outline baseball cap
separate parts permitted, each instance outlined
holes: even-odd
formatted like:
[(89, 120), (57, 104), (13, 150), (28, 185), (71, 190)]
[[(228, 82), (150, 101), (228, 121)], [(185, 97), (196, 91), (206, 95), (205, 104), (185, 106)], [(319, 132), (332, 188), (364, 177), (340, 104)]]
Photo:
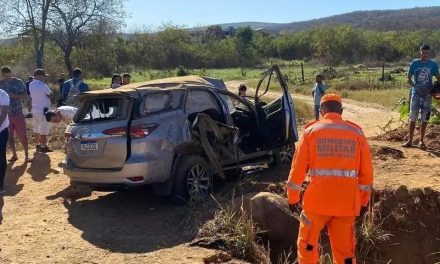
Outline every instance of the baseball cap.
[(82, 72), (83, 71), (79, 68), (75, 68), (73, 71), (73, 75), (74, 77), (78, 77)]
[(342, 104), (342, 101), (340, 96), (335, 94), (328, 94), (324, 95), (321, 99), (320, 104), (322, 104), (326, 102), (332, 101), (336, 101)]
[(8, 66), (2, 66), (1, 69), (1, 73), (11, 73), (12, 72), (10, 67)]
[(36, 69), (34, 72), (34, 76), (49, 76), (45, 73), (44, 69)]

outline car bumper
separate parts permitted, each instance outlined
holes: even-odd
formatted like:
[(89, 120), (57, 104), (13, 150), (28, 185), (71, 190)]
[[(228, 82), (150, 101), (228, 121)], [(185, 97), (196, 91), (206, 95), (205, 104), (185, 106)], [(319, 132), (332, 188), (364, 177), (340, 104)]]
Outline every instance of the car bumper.
[[(124, 164), (123, 168), (119, 170), (107, 170), (91, 169), (75, 168), (72, 163), (67, 160), (63, 165), (64, 173), (69, 177), (72, 182), (79, 183), (83, 183), (91, 185), (108, 185), (136, 186), (167, 181), (168, 176), (157, 172), (159, 172), (158, 168), (163, 168), (164, 164), (160, 161), (128, 163)], [(137, 180), (129, 179), (134, 177), (143, 177), (142, 181), (138, 179)]]

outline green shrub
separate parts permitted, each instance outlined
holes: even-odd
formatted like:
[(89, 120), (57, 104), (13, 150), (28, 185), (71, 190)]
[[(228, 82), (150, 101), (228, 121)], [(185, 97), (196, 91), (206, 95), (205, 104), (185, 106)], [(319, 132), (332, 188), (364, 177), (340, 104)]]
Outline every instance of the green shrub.
[(395, 109), (399, 112), (401, 121), (402, 120), (407, 119), (409, 115), (409, 103), (408, 99), (404, 98), (401, 98), (397, 103), (395, 107)]
[(176, 69), (176, 76), (184, 76), (188, 75), (188, 72), (183, 65), (179, 65)]

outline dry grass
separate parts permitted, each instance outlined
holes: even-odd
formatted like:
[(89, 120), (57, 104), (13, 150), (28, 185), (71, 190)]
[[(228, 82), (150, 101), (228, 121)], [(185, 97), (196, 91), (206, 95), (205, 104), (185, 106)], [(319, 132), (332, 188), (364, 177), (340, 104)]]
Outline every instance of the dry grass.
[(246, 260), (255, 263), (270, 263), (270, 258), (268, 253), (263, 246), (258, 243), (257, 234), (258, 231), (254, 224), (245, 214), (242, 206), (234, 205), (224, 208), (219, 204), (217, 205), (221, 208), (215, 212), (214, 218), (206, 223), (199, 231), (198, 237), (221, 241), (225, 248), (219, 248), (230, 253), (233, 257)]
[(295, 110), (296, 112), (296, 117), (299, 119), (308, 120), (312, 119), (314, 114), (313, 111), (314, 111), (311, 105), (305, 102), (300, 100), (294, 99)]
[(390, 243), (393, 235), (389, 233), (383, 229), (383, 225), (387, 218), (383, 218), (376, 207), (370, 205), (369, 211), (362, 216), (359, 228), (358, 229), (358, 254), (360, 259), (372, 261), (378, 261), (380, 258), (380, 249), (384, 246)]
[[(343, 83), (340, 83), (333, 85), (328, 84), (329, 88), (328, 93), (335, 93), (339, 94), (344, 98), (355, 100), (361, 102), (372, 103), (381, 105), (387, 107), (391, 108), (395, 107), (397, 102), (402, 98), (409, 98), (409, 88), (403, 88), (398, 86), (394, 86), (375, 88), (370, 88), (370, 86), (367, 82), (363, 81), (353, 82), (348, 86)], [(295, 85), (295, 86), (291, 86), (291, 90), (295, 93), (304, 95), (311, 96), (312, 85)]]
[(319, 264), (333, 264), (332, 258), (330, 254), (327, 253), (327, 254), (321, 256), (319, 262)]
[(358, 90), (354, 91), (350, 90), (344, 90), (339, 93), (345, 98), (351, 99), (362, 102), (373, 103), (392, 108), (395, 106), (398, 101), (402, 98), (408, 98), (409, 94), (409, 89), (388, 89), (384, 90)]
[(277, 264), (288, 264), (292, 263), (291, 260), (292, 257), (294, 253), (291, 248), (288, 252), (283, 252), (281, 256), (279, 258), (277, 262)]

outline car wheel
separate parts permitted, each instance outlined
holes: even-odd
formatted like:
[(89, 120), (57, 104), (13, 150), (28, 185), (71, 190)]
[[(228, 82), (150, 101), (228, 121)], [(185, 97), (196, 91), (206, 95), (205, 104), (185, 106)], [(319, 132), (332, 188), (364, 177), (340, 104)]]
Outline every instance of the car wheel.
[(209, 195), (212, 189), (212, 172), (207, 162), (202, 157), (194, 155), (185, 156), (180, 160), (178, 164), (171, 195), (171, 201), (176, 204), (183, 204), (190, 201), (204, 201)]
[(284, 145), (280, 148), (274, 151), (273, 158), (273, 162), (269, 165), (274, 166), (279, 166), (289, 164), (291, 164), (295, 151), (295, 145), (293, 144), (288, 144)]
[(281, 165), (282, 164), (291, 164), (295, 150), (295, 145), (293, 144), (288, 144), (281, 147), (280, 156)]

